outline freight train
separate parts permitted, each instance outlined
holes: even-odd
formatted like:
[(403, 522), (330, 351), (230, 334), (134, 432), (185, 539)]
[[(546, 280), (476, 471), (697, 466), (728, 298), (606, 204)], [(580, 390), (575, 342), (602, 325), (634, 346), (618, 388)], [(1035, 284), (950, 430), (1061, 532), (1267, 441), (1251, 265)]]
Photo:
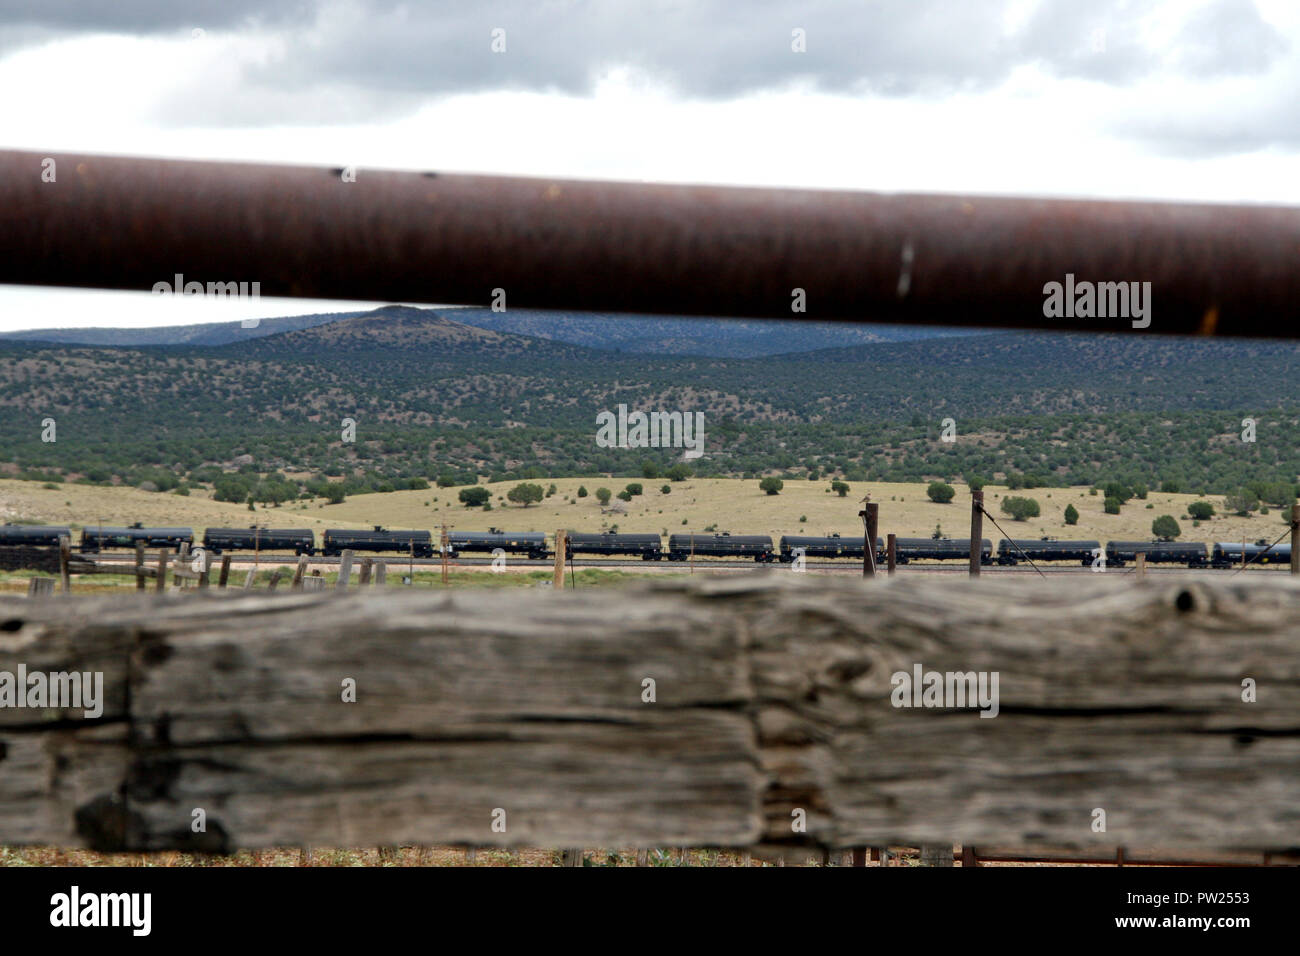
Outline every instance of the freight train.
[(329, 529), (322, 533), (322, 554), (326, 556), (338, 556), (345, 550), (373, 552), (394, 552), (422, 558), (431, 558), (434, 553), (431, 533), (427, 531), (411, 530), (392, 531), (377, 525), (371, 530)]
[[(695, 558), (740, 558), (760, 563), (793, 562), (801, 554), (806, 559), (863, 559), (864, 536), (783, 535), (776, 546), (770, 536), (721, 533), (683, 533), (668, 535), (666, 548), (662, 537), (654, 533), (591, 533), (567, 532), (566, 556), (632, 556), (647, 561), (685, 561)], [(1066, 562), (1097, 566), (1103, 554), (1107, 567), (1125, 567), (1143, 552), (1148, 563), (1220, 568), (1289, 563), (1291, 551), (1289, 544), (1215, 542), (1123, 541), (1040, 539), (1000, 539), (996, 551), (988, 538), (981, 541), (980, 563), (1014, 566), (1025, 560), (1035, 563)], [(377, 525), (371, 530), (325, 529), (318, 549), (313, 530), (253, 528), (208, 528), (201, 543), (211, 552), (290, 552), (300, 555), (336, 556), (347, 550), (430, 558), (443, 550), (428, 530), (389, 530)], [(85, 553), (134, 548), (138, 541), (150, 548), (178, 549), (183, 544), (194, 546), (194, 532), (188, 527), (147, 527), (139, 523), (126, 527), (89, 526), (81, 530), (80, 550)], [(507, 553), (537, 560), (554, 556), (543, 532), (508, 532), (492, 527), (486, 532), (448, 531), (446, 548), (449, 558), (465, 553)], [(969, 560), (970, 539), (897, 538), (896, 559), (901, 566), (917, 560)], [(67, 526), (0, 524), (0, 548), (57, 547), (60, 537), (74, 538)], [(884, 538), (875, 539), (877, 565), (886, 562)]]
[(464, 552), (475, 552), (492, 553), (500, 549), (503, 553), (522, 554), (531, 559), (541, 559), (549, 556), (545, 535), (540, 532), (506, 532), (493, 527), (487, 532), (448, 532), (448, 557), (455, 557)]
[(146, 527), (138, 522), (128, 527), (116, 527), (96, 526), (83, 528), (80, 549), (83, 553), (97, 553), (106, 549), (120, 548), (133, 549), (141, 541), (146, 547), (178, 550), (181, 544), (193, 545), (194, 538), (192, 529), (176, 527)]
[(221, 554), (225, 551), (292, 551), (296, 554), (314, 556), (316, 552), (314, 534), (310, 529), (270, 529), (251, 526), (246, 529), (220, 528), (210, 528), (205, 531), (202, 545), (213, 554)]

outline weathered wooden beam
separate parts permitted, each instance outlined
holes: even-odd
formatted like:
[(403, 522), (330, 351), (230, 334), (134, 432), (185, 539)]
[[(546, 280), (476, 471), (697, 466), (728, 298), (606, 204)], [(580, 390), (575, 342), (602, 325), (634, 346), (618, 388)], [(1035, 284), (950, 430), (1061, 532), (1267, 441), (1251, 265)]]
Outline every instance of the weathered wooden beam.
[[(1276, 849), (1300, 844), (1300, 581), (1170, 576), (1136, 588), (1129, 577), (1099, 574), (1065, 580), (800, 580), (800, 576), (678, 579), (623, 589), (415, 592), (208, 592), (158, 598), (145, 594), (42, 602), (0, 597), (0, 670), (103, 672), (104, 716), (90, 721), (68, 708), (0, 708), (0, 844), (49, 843), (149, 850), (315, 845), (757, 846), (801, 855), (856, 846), (1049, 844), (1097, 851), (1133, 847)], [(998, 673), (998, 716), (986, 720), (973, 709), (893, 706), (894, 677), (919, 667), (927, 671)], [(190, 829), (197, 809), (206, 815), (206, 832)]]

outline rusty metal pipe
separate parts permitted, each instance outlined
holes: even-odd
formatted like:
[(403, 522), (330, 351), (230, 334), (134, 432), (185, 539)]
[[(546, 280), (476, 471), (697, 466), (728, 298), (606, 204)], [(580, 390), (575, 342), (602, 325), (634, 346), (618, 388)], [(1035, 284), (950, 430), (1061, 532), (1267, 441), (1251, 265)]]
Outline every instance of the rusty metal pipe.
[[(1129, 318), (1053, 318), (1043, 315), (1048, 282), (1151, 282), (1151, 333), (1300, 337), (1300, 208), (915, 195), (595, 182), (361, 170), (347, 183), (337, 169), (4, 151), (0, 153), (0, 283), (149, 290), (181, 273), (187, 282), (259, 282), (261, 295), (487, 305), (501, 288), (507, 307), (1133, 332)], [(45, 156), (55, 159), (55, 182), (42, 181)], [(806, 312), (791, 311), (798, 289), (806, 295)]]

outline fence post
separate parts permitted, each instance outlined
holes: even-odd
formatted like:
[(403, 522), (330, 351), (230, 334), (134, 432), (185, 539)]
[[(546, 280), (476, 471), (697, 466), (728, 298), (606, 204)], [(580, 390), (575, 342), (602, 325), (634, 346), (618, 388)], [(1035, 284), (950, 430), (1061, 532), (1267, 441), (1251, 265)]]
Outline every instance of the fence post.
[(336, 590), (345, 590), (349, 584), (354, 555), (352, 550), (348, 549), (342, 551), (340, 561), (338, 577), (336, 584)]
[(1293, 504), (1291, 511), (1291, 540), (1290, 571), (1291, 575), (1300, 575), (1300, 504)]
[(975, 577), (980, 576), (982, 552), (982, 532), (983, 504), (984, 500), (983, 491), (972, 491), (971, 532), (969, 559), (969, 570), (970, 576)]
[(227, 587), (232, 557), (228, 554), (223, 554), (219, 570), (218, 587), (223, 589)]
[(53, 593), (54, 578), (33, 578), (29, 580), (28, 598), (51, 596)]
[(71, 589), (70, 574), (68, 565), (70, 558), (71, 545), (69, 536), (61, 535), (59, 539), (59, 554), (60, 576), (63, 594), (70, 593)]
[(863, 499), (864, 508), (858, 514), (863, 519), (864, 535), (863, 577), (873, 577), (876, 569), (875, 541), (878, 522), (878, 504), (869, 503), (869, 495)]
[(173, 581), (177, 589), (185, 589), (185, 577), (180, 576), (180, 572), (184, 571), (181, 566), (184, 564), (189, 552), (189, 544), (185, 542), (181, 542), (177, 547), (176, 558), (176, 563), (177, 573), (173, 574)]
[(303, 590), (302, 582), (308, 565), (308, 555), (300, 555), (298, 561), (291, 583), (291, 590)]
[(878, 517), (879, 505), (875, 503), (867, 503), (865, 507), (866, 517), (866, 525), (864, 545), (864, 553), (870, 555), (870, 576), (874, 576), (876, 569), (876, 556), (875, 545), (878, 535)]
[(954, 855), (954, 848), (952, 844), (940, 845), (930, 845), (920, 846), (919, 866), (950, 867), (955, 866)]
[[(557, 589), (563, 589), (565, 580), (565, 564), (567, 549), (567, 534), (565, 530), (561, 529), (556, 531), (555, 563), (553, 587)], [(578, 864), (567, 864), (570, 865), (581, 865), (580, 861)]]
[(895, 533), (889, 533), (887, 537), (887, 571), (890, 576), (894, 575), (896, 571), (897, 545), (897, 537)]
[(448, 552), (449, 542), (447, 529), (445, 521), (442, 526), (440, 543), (441, 565), (441, 579), (444, 586), (448, 585)]
[(381, 587), (386, 586), (386, 570), (387, 564), (386, 560), (377, 560), (374, 567), (374, 585)]
[(358, 587), (369, 586), (373, 567), (373, 558), (367, 557), (362, 559), (359, 571)]
[(1137, 552), (1135, 556), (1136, 562), (1135, 566), (1136, 578), (1140, 581), (1144, 578), (1146, 561), (1146, 552)]
[(170, 552), (164, 547), (159, 553), (157, 565), (157, 578), (155, 584), (155, 592), (159, 593), (164, 592), (167, 578), (167, 570), (170, 560)]
[(134, 550), (134, 565), (136, 581), (136, 590), (145, 590), (144, 562), (145, 564), (145, 542), (142, 540), (136, 540)]

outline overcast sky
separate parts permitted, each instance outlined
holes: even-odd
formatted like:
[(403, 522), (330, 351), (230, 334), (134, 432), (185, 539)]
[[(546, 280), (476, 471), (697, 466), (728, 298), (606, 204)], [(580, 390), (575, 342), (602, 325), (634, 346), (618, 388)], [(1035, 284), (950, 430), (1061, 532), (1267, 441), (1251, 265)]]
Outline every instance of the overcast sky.
[[(284, 0), (113, 0), (0, 0), (0, 148), (107, 153), (574, 177), (909, 191), (991, 193), (1300, 204), (1300, 4), (1293, 0), (617, 0)], [(69, 325), (142, 326), (354, 309), (358, 304), (266, 298), (246, 305), (132, 293), (78, 292), (0, 286), (0, 330)], [(492, 52), (493, 30), (505, 30), (505, 52)]]

